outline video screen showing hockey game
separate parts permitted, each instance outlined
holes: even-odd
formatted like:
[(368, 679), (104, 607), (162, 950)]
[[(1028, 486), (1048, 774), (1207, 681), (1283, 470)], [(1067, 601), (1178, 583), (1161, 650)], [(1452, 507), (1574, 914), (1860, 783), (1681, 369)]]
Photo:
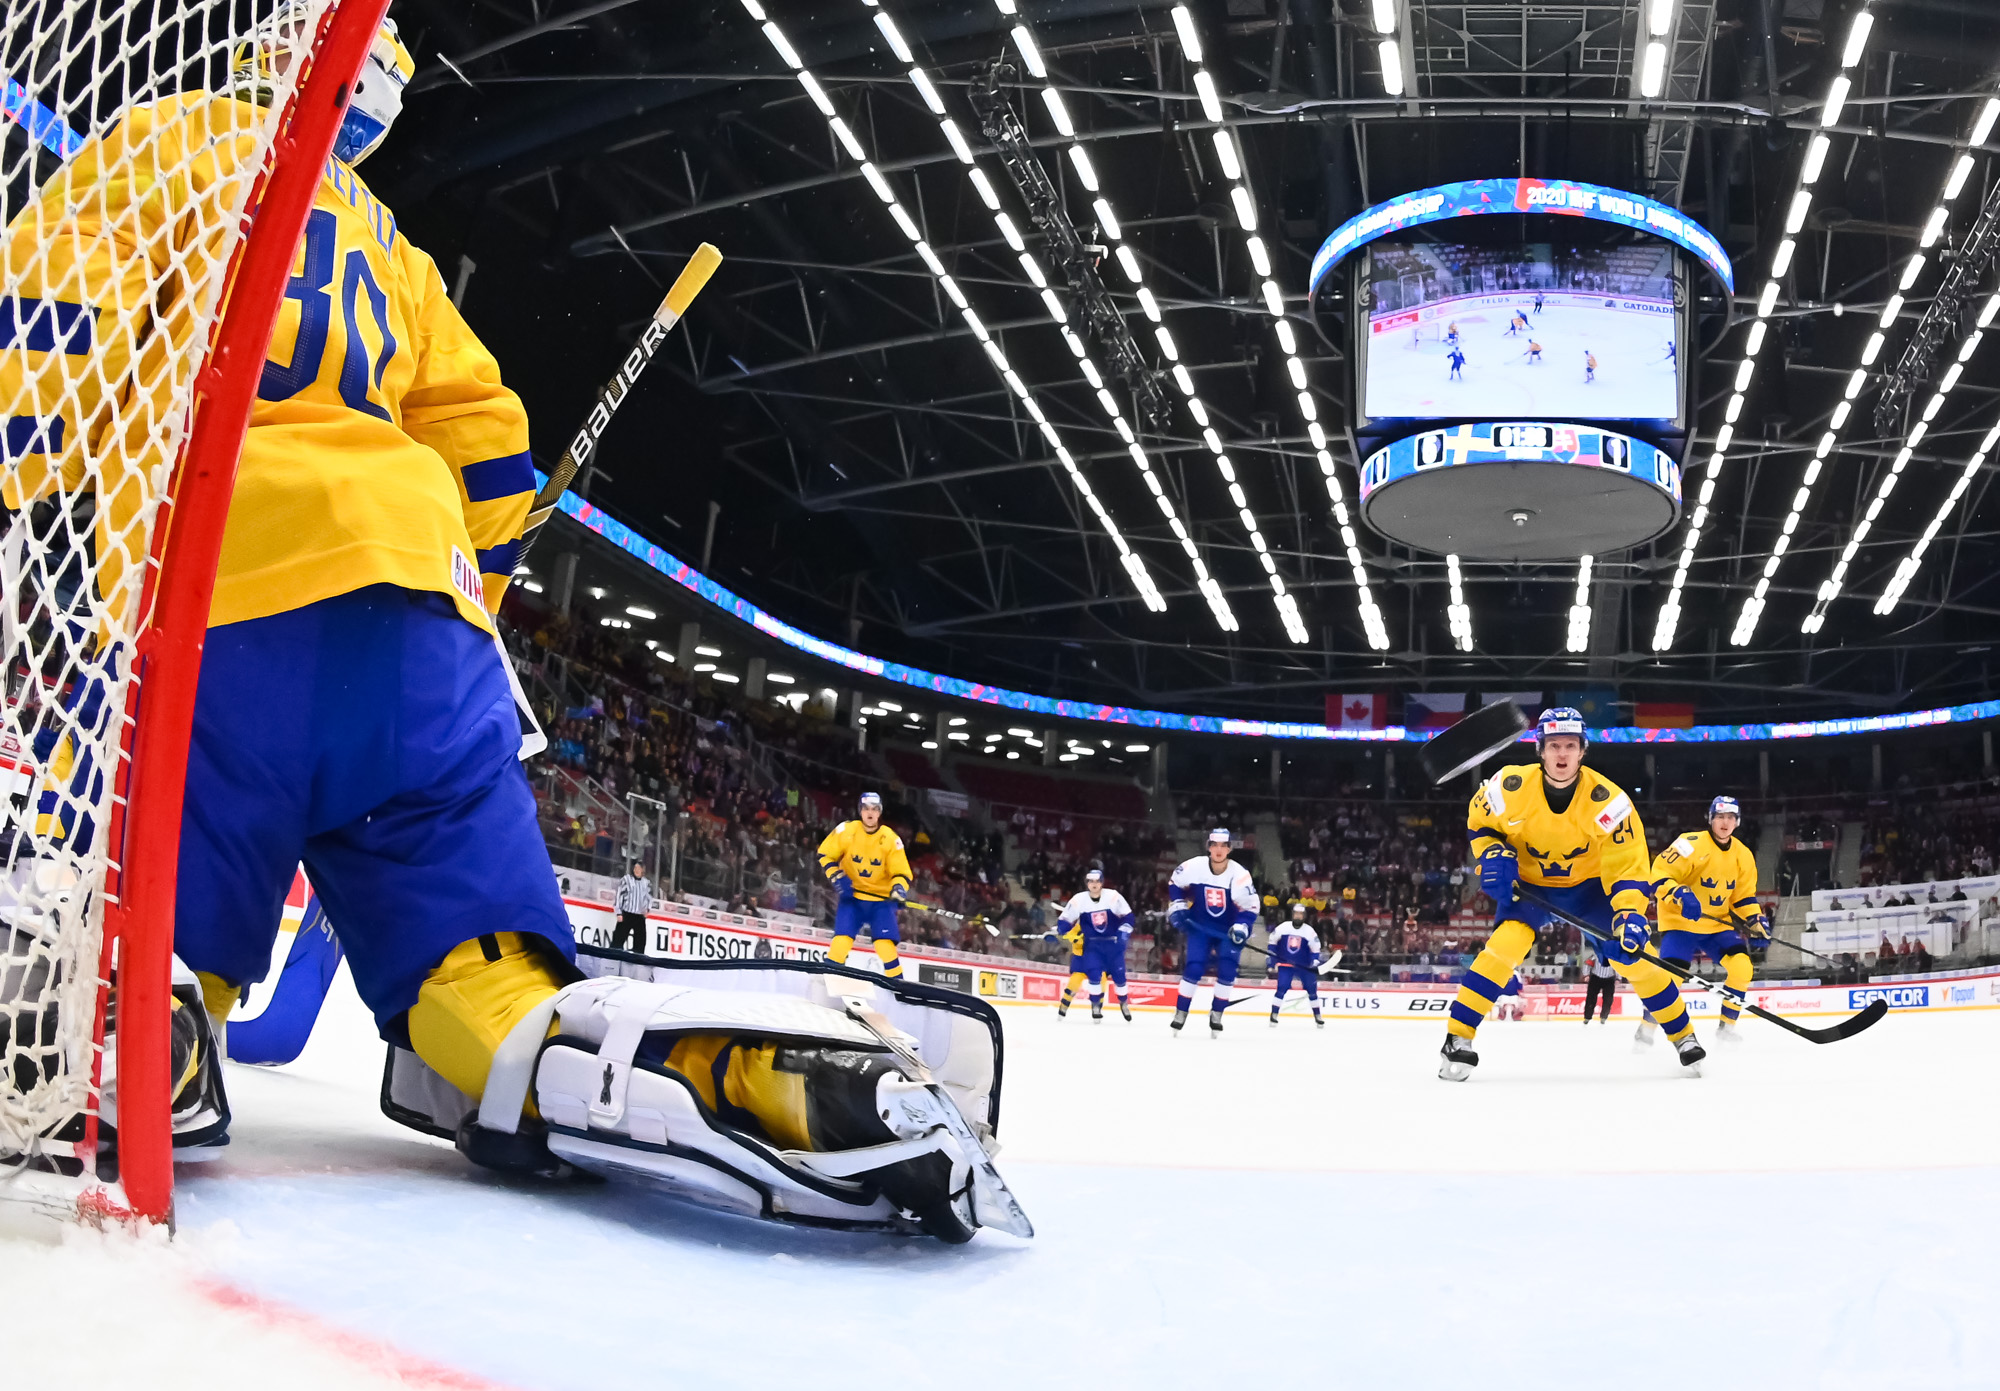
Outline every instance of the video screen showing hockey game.
[(1370, 250), (1367, 276), (1372, 294), (1363, 351), (1362, 413), (1371, 418), (1469, 417), (1526, 414), (1559, 419), (1675, 419), (1680, 415), (1679, 316), (1675, 309), (1676, 253), (1665, 244), (1582, 248), (1532, 244), (1501, 248), (1443, 244), (1377, 244)]

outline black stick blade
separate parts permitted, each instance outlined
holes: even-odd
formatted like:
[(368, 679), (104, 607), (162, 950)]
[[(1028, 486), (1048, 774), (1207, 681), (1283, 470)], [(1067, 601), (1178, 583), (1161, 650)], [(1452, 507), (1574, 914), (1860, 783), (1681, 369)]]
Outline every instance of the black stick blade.
[(1518, 705), (1511, 701), (1502, 701), (1481, 708), (1441, 732), (1426, 743), (1418, 754), (1426, 775), (1434, 785), (1443, 783), (1477, 766), (1486, 759), (1511, 745), (1532, 726), (1532, 721)]

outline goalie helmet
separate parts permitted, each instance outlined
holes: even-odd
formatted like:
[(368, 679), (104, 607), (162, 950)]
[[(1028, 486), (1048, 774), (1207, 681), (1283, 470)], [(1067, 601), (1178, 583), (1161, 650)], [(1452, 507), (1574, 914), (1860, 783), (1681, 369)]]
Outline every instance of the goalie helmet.
[[(357, 165), (379, 146), (400, 113), (404, 89), (414, 72), (414, 64), (393, 20), (384, 18), (354, 84), (349, 104), (334, 142), (332, 155), (350, 165)], [(314, 36), (319, 9), (305, 0), (283, 5), (256, 30), (255, 36), (237, 50), (233, 67), (232, 93), (267, 105), (273, 100), (277, 85), (295, 55), (307, 51)]]
[(1571, 707), (1554, 707), (1543, 710), (1536, 724), (1535, 741), (1538, 754), (1544, 749), (1546, 738), (1558, 735), (1573, 735), (1580, 739), (1583, 750), (1587, 751), (1590, 741), (1584, 718), (1578, 709)]

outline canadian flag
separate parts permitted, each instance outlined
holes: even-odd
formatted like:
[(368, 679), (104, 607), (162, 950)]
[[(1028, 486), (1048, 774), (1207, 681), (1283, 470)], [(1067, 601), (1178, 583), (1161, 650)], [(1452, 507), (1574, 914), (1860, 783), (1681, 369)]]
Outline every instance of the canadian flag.
[(1355, 730), (1383, 729), (1387, 727), (1387, 697), (1385, 693), (1327, 695), (1326, 699), (1325, 724), (1332, 729)]

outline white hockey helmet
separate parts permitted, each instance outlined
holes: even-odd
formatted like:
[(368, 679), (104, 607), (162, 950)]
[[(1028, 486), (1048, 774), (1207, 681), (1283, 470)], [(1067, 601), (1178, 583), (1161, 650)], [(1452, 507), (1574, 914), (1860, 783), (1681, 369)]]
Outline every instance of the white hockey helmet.
[[(395, 21), (383, 19), (357, 78), (331, 153), (349, 165), (358, 164), (381, 143), (401, 110), (403, 90), (414, 73), (414, 63), (400, 39)], [(290, 0), (257, 26), (251, 39), (240, 45), (234, 56), (231, 89), (239, 97), (267, 104), (273, 100), (279, 80), (295, 56), (308, 51), (315, 36), (319, 9), (308, 0)]]
[(1207, 843), (1212, 846), (1218, 844), (1229, 847), (1233, 844), (1229, 829), (1218, 827), (1210, 831), (1207, 838)]
[(401, 110), (404, 89), (414, 73), (414, 62), (400, 40), (395, 22), (385, 17), (358, 75), (332, 152), (336, 158), (356, 166), (381, 144)]

